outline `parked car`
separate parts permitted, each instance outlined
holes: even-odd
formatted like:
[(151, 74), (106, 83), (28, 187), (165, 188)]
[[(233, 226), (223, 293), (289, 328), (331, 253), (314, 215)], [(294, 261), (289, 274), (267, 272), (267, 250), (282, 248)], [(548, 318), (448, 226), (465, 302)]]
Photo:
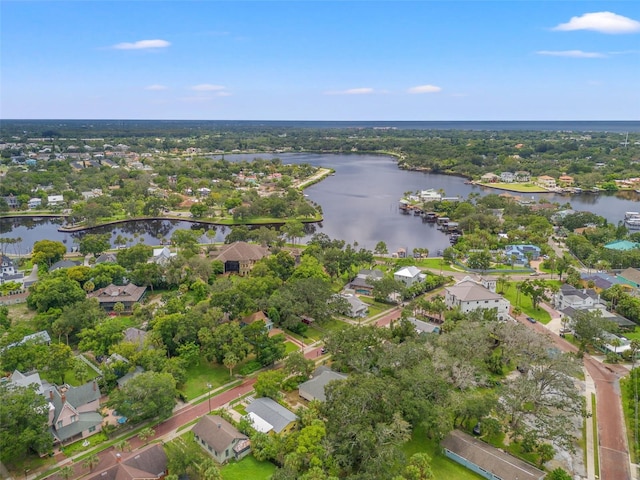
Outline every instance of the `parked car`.
[(321, 349), (321, 354), (326, 354), (327, 352), (327, 348), (323, 346)]
[(480, 423), (478, 423), (474, 426), (473, 430), (473, 434), (477, 435), (481, 435), (481, 427)]
[(536, 319), (533, 318), (529, 316), (526, 317), (526, 318), (529, 322), (534, 323), (536, 323)]

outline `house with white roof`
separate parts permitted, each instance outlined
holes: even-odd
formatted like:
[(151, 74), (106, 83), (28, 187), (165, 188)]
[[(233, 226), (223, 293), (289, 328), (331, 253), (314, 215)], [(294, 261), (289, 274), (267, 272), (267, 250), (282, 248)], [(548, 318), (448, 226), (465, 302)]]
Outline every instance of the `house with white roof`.
[(410, 287), (415, 284), (421, 282), (425, 280), (426, 276), (418, 267), (414, 266), (409, 266), (401, 269), (394, 273), (394, 279), (398, 281), (403, 283), (406, 287)]
[(462, 313), (468, 313), (480, 309), (497, 309), (498, 320), (507, 320), (510, 306), (510, 302), (497, 293), (492, 291), (480, 282), (475, 281), (468, 276), (451, 287), (446, 287), (445, 303), (449, 309), (459, 308)]
[(153, 248), (153, 256), (149, 259), (149, 263), (155, 263), (161, 266), (166, 266), (173, 257), (177, 256), (177, 252), (171, 252), (167, 246), (160, 248)]
[(282, 406), (271, 398), (264, 397), (254, 399), (246, 408), (247, 414), (246, 418), (252, 422), (254, 429), (263, 433), (271, 433), (269, 432), (279, 433), (290, 430), (294, 426), (298, 419), (295, 414)]

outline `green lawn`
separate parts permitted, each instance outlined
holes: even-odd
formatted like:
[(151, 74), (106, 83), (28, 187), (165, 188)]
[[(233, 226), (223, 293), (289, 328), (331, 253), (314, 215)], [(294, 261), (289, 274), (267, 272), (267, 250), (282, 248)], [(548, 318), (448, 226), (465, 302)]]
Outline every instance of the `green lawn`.
[(298, 351), (300, 350), (300, 346), (297, 345), (292, 342), (288, 341), (285, 342), (286, 351), (286, 355), (287, 355), (293, 352)]
[(548, 190), (545, 189), (533, 184), (529, 183), (525, 184), (505, 183), (481, 183), (480, 185), (487, 187), (510, 191), (516, 192), (527, 193), (548, 193)]
[(440, 448), (436, 441), (429, 439), (426, 435), (426, 429), (421, 426), (414, 429), (411, 440), (401, 448), (408, 457), (416, 453), (428, 453), (432, 460), (432, 464), (433, 478), (438, 479), (473, 480), (481, 479), (482, 477), (445, 456), (440, 452)]
[(637, 326), (633, 332), (626, 332), (622, 333), (622, 335), (630, 340), (640, 340), (640, 329), (638, 329)]
[(415, 264), (416, 266), (428, 269), (438, 275), (440, 271), (447, 272), (460, 272), (460, 268), (456, 269), (452, 268), (451, 265), (439, 258), (428, 258), (426, 259), (416, 259)]
[(248, 479), (255, 480), (266, 480), (270, 479), (276, 468), (275, 465), (267, 461), (260, 462), (255, 459), (252, 454), (237, 462), (231, 462), (221, 468), (221, 472), (223, 480), (244, 480)]
[(192, 366), (187, 369), (187, 380), (181, 390), (187, 399), (191, 400), (207, 392), (208, 390), (207, 384), (211, 384), (214, 389), (223, 385), (231, 381), (229, 377), (229, 372), (227, 368), (216, 364), (207, 362), (205, 359), (201, 359), (198, 365)]
[(370, 318), (392, 308), (393, 306), (379, 302), (377, 302), (374, 298), (362, 296), (358, 298), (365, 303), (369, 304), (369, 310), (367, 318)]
[(529, 316), (546, 325), (551, 319), (550, 314), (539, 306), (538, 309), (534, 309), (532, 305), (531, 298), (521, 293), (519, 294), (514, 285), (511, 285), (505, 289), (504, 293), (499, 292), (510, 302), (513, 308), (519, 307), (525, 315)]

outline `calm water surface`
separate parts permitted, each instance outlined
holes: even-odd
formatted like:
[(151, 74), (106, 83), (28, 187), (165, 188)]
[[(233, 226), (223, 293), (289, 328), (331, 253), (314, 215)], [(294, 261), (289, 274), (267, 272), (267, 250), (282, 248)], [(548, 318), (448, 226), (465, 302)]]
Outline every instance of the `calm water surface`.
[[(356, 242), (364, 248), (373, 249), (378, 241), (384, 241), (392, 252), (404, 247), (409, 252), (416, 247), (428, 248), (432, 254), (450, 245), (447, 237), (431, 224), (423, 223), (419, 217), (400, 214), (397, 203), (405, 191), (429, 189), (444, 190), (446, 195), (466, 197), (473, 192), (483, 195), (499, 191), (464, 184), (464, 179), (457, 177), (400, 170), (393, 159), (383, 156), (348, 154), (292, 154), (274, 155), (262, 154), (258, 155), (226, 155), (225, 159), (233, 161), (280, 157), (285, 163), (306, 163), (335, 169), (336, 174), (308, 188), (305, 192), (310, 199), (322, 206), (325, 221), (315, 227), (315, 231), (325, 233), (332, 238), (342, 239), (349, 243)], [(552, 194), (535, 194), (530, 196), (536, 201), (543, 198), (551, 202), (570, 203), (574, 209), (590, 211), (615, 223), (623, 220), (625, 211), (640, 211), (640, 196), (631, 191), (612, 196), (604, 195), (584, 195), (569, 197)], [(65, 242), (69, 250), (76, 245), (74, 241), (79, 235), (57, 232), (62, 220), (1, 219), (0, 224), (0, 236), (22, 238), (22, 242), (7, 253), (24, 254), (30, 252), (34, 242), (44, 238)], [(169, 239), (174, 229), (201, 228), (205, 226), (187, 222), (158, 220), (125, 224), (91, 231), (95, 233), (111, 232), (113, 241), (119, 234), (128, 240), (128, 246), (141, 241), (155, 246), (163, 239)], [(203, 235), (201, 242), (222, 241), (229, 229), (219, 227), (208, 235)]]

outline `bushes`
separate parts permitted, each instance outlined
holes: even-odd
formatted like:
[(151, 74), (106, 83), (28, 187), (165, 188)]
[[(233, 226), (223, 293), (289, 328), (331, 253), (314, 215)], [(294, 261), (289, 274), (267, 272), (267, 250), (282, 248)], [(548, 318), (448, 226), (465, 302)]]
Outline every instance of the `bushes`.
[(245, 376), (250, 374), (258, 370), (262, 367), (261, 363), (255, 360), (252, 360), (244, 365), (239, 371), (239, 374)]

